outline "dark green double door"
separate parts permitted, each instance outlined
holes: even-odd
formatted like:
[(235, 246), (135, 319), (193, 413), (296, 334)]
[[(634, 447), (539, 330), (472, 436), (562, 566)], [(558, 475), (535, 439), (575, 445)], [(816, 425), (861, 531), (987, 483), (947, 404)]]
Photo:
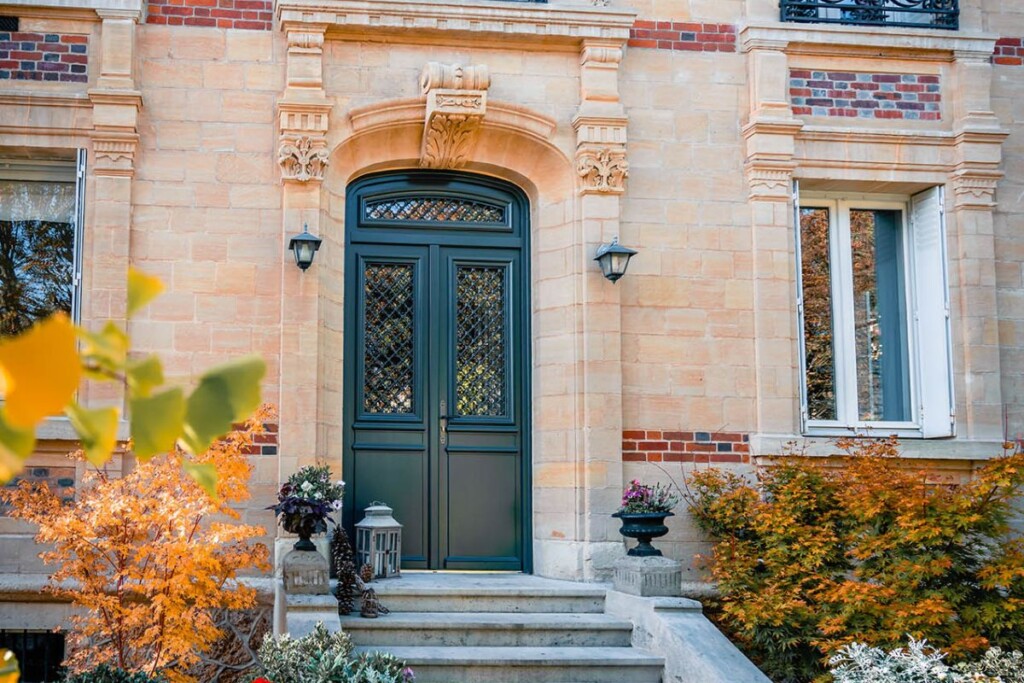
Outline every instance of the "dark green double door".
[(523, 260), (525, 201), (512, 188), (452, 174), (419, 173), (369, 177), (349, 188), (347, 209), (345, 477), (349, 485), (346, 522), (351, 525), (372, 500), (390, 504), (403, 527), (403, 566), (407, 568), (527, 570), (528, 481), (526, 388), (527, 346), (526, 265)]

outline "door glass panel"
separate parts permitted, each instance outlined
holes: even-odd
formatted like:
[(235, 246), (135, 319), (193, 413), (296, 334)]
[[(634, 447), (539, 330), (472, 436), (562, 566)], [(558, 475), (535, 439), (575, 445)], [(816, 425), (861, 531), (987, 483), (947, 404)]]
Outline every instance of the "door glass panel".
[(837, 420), (833, 309), (830, 257), (830, 211), (826, 208), (800, 208), (800, 241), (802, 264), (802, 291), (804, 307), (804, 332), (806, 363), (806, 384), (809, 420)]
[(456, 410), (458, 415), (497, 417), (507, 416), (506, 307), (506, 268), (497, 266), (458, 266), (456, 277), (456, 327), (455, 331), (456, 361)]
[(363, 411), (370, 414), (410, 414), (414, 412), (414, 266), (410, 264), (367, 263), (364, 270), (364, 390)]
[(850, 214), (858, 411), (859, 419), (867, 421), (909, 421), (909, 382), (902, 244), (900, 237), (901, 213), (897, 211), (851, 209)]
[(367, 202), (364, 208), (364, 220), (371, 223), (375, 221), (394, 222), (392, 221), (479, 223), (506, 225), (506, 206), (450, 197), (397, 197)]

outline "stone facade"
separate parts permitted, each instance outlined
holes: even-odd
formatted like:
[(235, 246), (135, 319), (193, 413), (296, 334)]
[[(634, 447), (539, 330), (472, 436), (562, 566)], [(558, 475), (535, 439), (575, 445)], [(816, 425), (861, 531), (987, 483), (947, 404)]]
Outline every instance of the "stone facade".
[[(265, 398), (280, 407), (278, 439), (257, 453), (253, 503), (244, 516), (275, 534), (270, 505), (279, 479), (318, 456), (340, 465), (342, 457), (345, 193), (349, 182), (371, 171), (450, 167), (507, 180), (524, 189), (531, 203), (533, 571), (549, 577), (607, 579), (624, 548), (613, 518), (624, 481), (655, 480), (711, 463), (748, 472), (752, 462), (797, 438), (812, 452), (828, 452), (828, 436), (802, 433), (793, 190), (907, 197), (929, 187), (944, 187), (956, 437), (907, 440), (907, 452), (959, 473), (998, 453), (1005, 433), (1024, 432), (1024, 136), (1024, 81), (1020, 77), (1024, 9), (1015, 0), (963, 0), (960, 31), (780, 24), (774, 0), (614, 0), (607, 6), (559, 0), (547, 4), (325, 0), (139, 2), (135, 0), (21, 0), (0, 10), (19, 19), (19, 36), (29, 35), (44, 67), (46, 45), (86, 45), (88, 81), (13, 80), (0, 54), (0, 158), (87, 149), (81, 319), (86, 326), (125, 318), (125, 274), (130, 263), (164, 279), (169, 291), (129, 326), (137, 348), (161, 353), (169, 376), (184, 382), (216, 361), (256, 352), (269, 362)], [(32, 574), (40, 571), (26, 528), (0, 517), (0, 572)], [(607, 283), (591, 259), (598, 246), (615, 238), (640, 252), (618, 284)], [(663, 547), (693, 575), (702, 540), (681, 513)], [(305, 225), (324, 242), (310, 271), (296, 269), (285, 245)], [(56, 419), (43, 430), (48, 450), (33, 459), (28, 472), (54, 467), (70, 433)], [(82, 394), (89, 404), (124, 401), (113, 385), (87, 385)]]

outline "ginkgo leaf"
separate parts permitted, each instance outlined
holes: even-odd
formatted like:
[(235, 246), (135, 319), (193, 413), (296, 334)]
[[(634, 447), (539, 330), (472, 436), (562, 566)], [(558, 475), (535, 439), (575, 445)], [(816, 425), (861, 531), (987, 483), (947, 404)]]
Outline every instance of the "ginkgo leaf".
[(5, 649), (0, 649), (0, 683), (18, 683), (19, 679), (19, 669), (17, 659), (12, 651)]
[(161, 361), (157, 356), (149, 356), (137, 361), (129, 362), (126, 368), (126, 378), (132, 394), (136, 397), (148, 397), (153, 389), (164, 383), (164, 376)]
[(36, 440), (33, 426), (27, 429), (15, 428), (7, 422), (3, 409), (0, 409), (0, 485), (7, 483), (15, 477), (23, 468), (23, 463), (34, 451)]
[(72, 425), (79, 436), (81, 445), (87, 460), (96, 467), (102, 466), (111, 456), (116, 445), (119, 410), (115, 407), (107, 407), (95, 409), (87, 409), (73, 403), (68, 405), (65, 411)]
[[(83, 340), (82, 356), (87, 366), (94, 365), (110, 373), (117, 373), (125, 363), (129, 344), (128, 338), (124, 331), (112, 322), (108, 321), (100, 332), (93, 332), (79, 328), (79, 334)], [(109, 375), (90, 373), (90, 375), (99, 379), (112, 379)]]
[(75, 329), (66, 314), (59, 313), (33, 325), (27, 333), (0, 343), (0, 363), (6, 374), (5, 406), (7, 419), (16, 428), (32, 427), (45, 417), (59, 413), (72, 398), (78, 386), (82, 373), (80, 359), (77, 351)]
[(163, 291), (165, 285), (157, 278), (130, 267), (128, 275), (128, 296), (127, 313), (129, 317), (148, 304)]
[(215, 466), (210, 463), (194, 463), (186, 460), (181, 464), (184, 469), (212, 498), (216, 499), (217, 472)]
[(214, 440), (228, 432), (233, 424), (248, 417), (260, 404), (260, 382), (266, 371), (265, 363), (260, 357), (250, 356), (214, 368), (203, 375), (198, 386), (188, 398), (183, 440), (185, 447), (194, 454), (204, 452)]
[(145, 460), (157, 454), (169, 451), (181, 435), (186, 407), (183, 390), (179, 387), (174, 387), (147, 397), (135, 397), (130, 400), (131, 420), (131, 432), (133, 440), (133, 450), (138, 459)]

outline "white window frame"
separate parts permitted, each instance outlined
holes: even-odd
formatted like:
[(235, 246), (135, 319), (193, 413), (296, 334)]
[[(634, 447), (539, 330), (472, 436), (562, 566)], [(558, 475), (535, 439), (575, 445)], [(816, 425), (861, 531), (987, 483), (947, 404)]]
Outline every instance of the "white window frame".
[[(941, 187), (914, 196), (825, 192), (800, 192), (798, 184), (794, 184), (794, 206), (800, 371), (801, 427), (803, 433), (810, 436), (895, 435), (904, 438), (953, 437), (955, 424), (952, 399), (949, 329), (948, 287)], [(859, 419), (857, 384), (856, 351), (853, 346), (855, 324), (854, 320), (853, 283), (850, 225), (850, 212), (854, 209), (899, 210), (901, 218), (901, 244), (903, 252), (903, 281), (906, 312), (905, 321), (908, 369), (910, 421), (867, 421)], [(803, 208), (826, 208), (829, 212), (830, 279), (832, 300), (833, 352), (837, 420), (811, 420), (809, 414), (807, 385), (800, 214)], [(931, 193), (937, 192), (935, 225), (920, 226), (920, 232), (938, 227), (938, 255), (932, 250), (927, 256), (915, 239), (915, 219), (920, 197)], [(923, 386), (923, 369), (933, 369), (935, 363), (941, 364), (939, 384), (945, 379), (946, 397), (925, 397), (928, 392), (935, 392), (935, 385)], [(936, 354), (935, 345), (922, 343), (924, 333), (933, 334), (944, 327), (944, 354)], [(922, 278), (942, 280), (934, 283), (937, 288), (922, 295), (919, 283)], [(926, 345), (930, 348), (929, 356), (942, 356), (923, 358), (922, 350)], [(940, 310), (930, 298), (941, 296)], [(941, 414), (948, 405), (948, 414)], [(918, 263), (926, 259), (931, 263)]]

